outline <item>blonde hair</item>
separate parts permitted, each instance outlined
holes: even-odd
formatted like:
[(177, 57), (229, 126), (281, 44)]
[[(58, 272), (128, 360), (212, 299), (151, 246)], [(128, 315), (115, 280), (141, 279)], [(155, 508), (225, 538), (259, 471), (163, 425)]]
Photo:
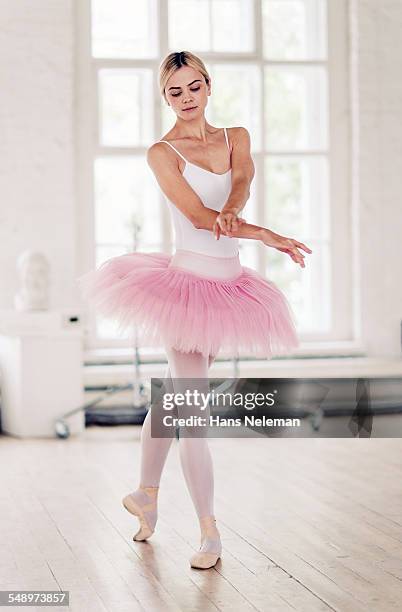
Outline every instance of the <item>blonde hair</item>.
[(179, 52), (172, 52), (161, 62), (159, 69), (159, 82), (160, 92), (167, 102), (165, 93), (165, 89), (167, 82), (174, 72), (184, 65), (189, 66), (200, 72), (208, 85), (210, 81), (210, 77), (204, 63), (199, 57), (188, 51), (183, 51)]

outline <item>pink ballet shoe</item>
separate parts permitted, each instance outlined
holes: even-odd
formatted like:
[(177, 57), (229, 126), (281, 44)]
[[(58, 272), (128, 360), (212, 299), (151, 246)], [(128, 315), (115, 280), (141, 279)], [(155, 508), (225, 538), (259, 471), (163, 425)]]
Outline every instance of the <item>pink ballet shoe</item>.
[(208, 569), (214, 567), (221, 555), (222, 549), (219, 531), (216, 529), (216, 519), (212, 516), (208, 516), (200, 519), (201, 533), (201, 545), (199, 551), (191, 557), (190, 562), (191, 567), (199, 569)]
[(129, 494), (123, 498), (122, 502), (127, 511), (139, 518), (140, 528), (133, 537), (133, 541), (143, 541), (147, 539), (153, 534), (157, 518), (157, 496), (159, 487), (146, 487), (140, 486), (137, 490)]

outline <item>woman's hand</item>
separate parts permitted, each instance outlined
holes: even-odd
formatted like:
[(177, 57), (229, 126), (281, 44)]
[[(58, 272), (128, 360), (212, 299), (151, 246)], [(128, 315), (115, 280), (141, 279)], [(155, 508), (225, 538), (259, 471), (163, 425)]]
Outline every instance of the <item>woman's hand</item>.
[(220, 235), (223, 234), (231, 237), (233, 232), (238, 230), (239, 225), (247, 222), (238, 216), (235, 210), (226, 209), (222, 211), (216, 218), (215, 222), (212, 229), (214, 235), (216, 239), (219, 239)]
[(304, 258), (305, 256), (299, 251), (298, 247), (304, 250), (308, 253), (312, 253), (312, 250), (302, 243), (294, 239), (282, 236), (265, 228), (264, 227), (261, 240), (266, 245), (275, 248), (280, 251), (287, 253), (295, 262), (300, 264), (303, 268), (305, 267)]

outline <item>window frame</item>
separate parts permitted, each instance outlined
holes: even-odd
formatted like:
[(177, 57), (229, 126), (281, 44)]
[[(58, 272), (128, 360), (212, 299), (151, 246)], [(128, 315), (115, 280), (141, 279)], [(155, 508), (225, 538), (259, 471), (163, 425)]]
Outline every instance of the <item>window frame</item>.
[[(325, 66), (328, 71), (328, 149), (320, 152), (329, 159), (329, 205), (331, 248), (331, 293), (329, 299), (332, 312), (332, 331), (327, 334), (312, 333), (303, 335), (297, 354), (338, 354), (341, 346), (344, 355), (361, 351), (355, 314), (358, 295), (358, 286), (353, 290), (356, 273), (354, 255), (352, 225), (354, 214), (351, 197), (351, 147), (349, 61), (349, 23), (348, 0), (337, 0), (337, 4), (327, 1), (328, 54), (327, 60), (303, 60), (291, 61), (267, 60), (263, 58), (262, 7), (261, 0), (254, 0), (255, 53), (200, 52), (206, 63), (250, 63), (258, 65), (263, 79), (265, 65)], [(102, 68), (150, 68), (154, 71), (153, 90), (155, 103), (153, 109), (154, 134), (162, 134), (162, 100), (158, 89), (157, 78), (160, 59), (169, 53), (167, 24), (168, 0), (157, 0), (157, 18), (159, 30), (159, 56), (153, 59), (118, 59), (94, 58), (91, 54), (91, 0), (77, 0), (75, 4), (76, 42), (75, 68), (76, 74), (76, 98), (75, 111), (76, 139), (76, 190), (78, 237), (77, 251), (78, 275), (95, 266), (94, 203), (93, 161), (99, 155), (146, 155), (146, 147), (104, 147), (98, 144), (98, 109), (97, 72)], [(256, 169), (255, 182), (257, 216), (262, 224), (266, 214), (264, 175), (264, 160), (267, 155), (280, 155), (266, 150), (264, 129), (262, 132), (261, 150), (252, 152)], [(128, 338), (98, 339), (95, 333), (95, 322), (93, 317), (87, 321), (86, 347), (92, 349), (107, 347), (129, 347)], [(165, 237), (160, 250), (169, 251), (174, 244), (168, 207), (163, 205), (164, 195), (160, 193), (162, 233)], [(257, 271), (264, 274), (266, 266), (266, 247), (257, 244)], [(261, 126), (264, 120), (264, 86), (261, 90)], [(292, 152), (293, 157), (309, 156), (317, 151)], [(310, 256), (306, 254), (307, 266)]]

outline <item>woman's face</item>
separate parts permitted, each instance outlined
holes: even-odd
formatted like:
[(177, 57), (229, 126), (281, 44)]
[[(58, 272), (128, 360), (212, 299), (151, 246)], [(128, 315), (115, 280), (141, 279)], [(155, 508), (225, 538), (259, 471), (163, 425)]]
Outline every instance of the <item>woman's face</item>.
[(193, 119), (203, 114), (208, 102), (208, 97), (210, 94), (210, 84), (207, 85), (202, 74), (196, 70), (188, 66), (182, 66), (173, 74), (167, 82), (165, 88), (165, 93), (167, 101), (170, 105), (177, 116), (185, 120)]

